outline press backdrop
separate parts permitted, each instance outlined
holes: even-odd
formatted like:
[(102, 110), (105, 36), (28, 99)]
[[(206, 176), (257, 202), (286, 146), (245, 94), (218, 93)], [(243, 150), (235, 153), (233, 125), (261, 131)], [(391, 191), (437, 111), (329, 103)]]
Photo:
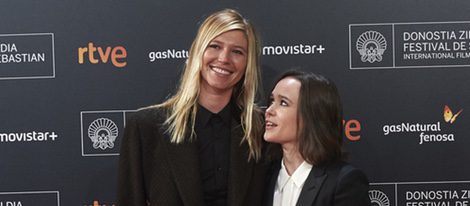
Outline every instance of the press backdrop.
[[(344, 103), (345, 113), (345, 148), (350, 154), (350, 162), (365, 171), (371, 183), (370, 197), (373, 203), (380, 206), (469, 205), (470, 197), (470, 134), (468, 130), (470, 121), (470, 26), (469, 1), (413, 0), (378, 1), (373, 0), (337, 1), (226, 1), (101, 0), (80, 0), (70, 1), (48, 0), (18, 0), (0, 2), (0, 202), (1, 206), (63, 205), (96, 206), (115, 204), (116, 168), (126, 116), (139, 108), (161, 102), (174, 91), (192, 40), (201, 21), (211, 13), (224, 8), (235, 8), (254, 23), (262, 38), (263, 51), (262, 64), (264, 95), (270, 89), (274, 78), (283, 71), (294, 67), (328, 76), (337, 83)], [(258, 101), (264, 105), (263, 97)]]

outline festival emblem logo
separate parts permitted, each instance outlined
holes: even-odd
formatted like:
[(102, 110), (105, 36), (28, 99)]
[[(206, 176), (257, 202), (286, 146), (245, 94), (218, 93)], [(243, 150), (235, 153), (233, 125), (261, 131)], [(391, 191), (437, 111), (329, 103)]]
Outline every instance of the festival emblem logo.
[(125, 124), (126, 116), (136, 111), (134, 110), (103, 110), (99, 111), (80, 111), (81, 133), (81, 146), (82, 156), (86, 157), (95, 156), (118, 156), (122, 137), (124, 132)]
[(387, 47), (387, 43), (385, 37), (380, 33), (376, 31), (366, 31), (359, 36), (356, 42), (356, 48), (359, 53), (360, 53), (362, 62), (370, 62), (368, 63), (381, 62), (383, 58), (384, 57), (382, 57)]
[(118, 135), (118, 128), (116, 124), (111, 120), (107, 118), (100, 118), (93, 121), (88, 128), (88, 135), (91, 140), (92, 140), (93, 144), (93, 148), (98, 149), (104, 150), (110, 148), (110, 149), (114, 147), (114, 143)]
[(377, 190), (370, 190), (369, 193), (369, 197), (373, 205), (382, 206), (390, 206), (390, 202), (389, 199), (386, 194), (381, 191)]

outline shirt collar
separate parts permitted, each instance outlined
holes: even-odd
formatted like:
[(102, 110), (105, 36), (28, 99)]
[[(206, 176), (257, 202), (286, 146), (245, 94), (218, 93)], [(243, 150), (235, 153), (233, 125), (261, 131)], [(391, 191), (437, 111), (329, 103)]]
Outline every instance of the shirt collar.
[(291, 179), (295, 186), (299, 188), (302, 188), (313, 166), (305, 161), (303, 161), (301, 165), (297, 168), (291, 176), (288, 175), (287, 170), (282, 159), (281, 163), (281, 167), (276, 187), (277, 190), (282, 191), (285, 186), (286, 186), (287, 182)]
[(202, 106), (203, 105), (198, 104), (198, 110), (196, 116), (196, 124), (203, 127), (206, 126), (214, 115), (218, 115), (226, 125), (230, 125), (232, 116), (232, 104), (230, 101), (220, 112), (216, 114), (211, 112)]

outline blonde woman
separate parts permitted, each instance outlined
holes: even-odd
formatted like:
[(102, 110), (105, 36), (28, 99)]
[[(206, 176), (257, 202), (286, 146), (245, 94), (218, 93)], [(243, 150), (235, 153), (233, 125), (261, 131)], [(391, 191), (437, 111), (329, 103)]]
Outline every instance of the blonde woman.
[(212, 14), (202, 23), (191, 46), (188, 59), (176, 94), (163, 103), (143, 109), (128, 119), (120, 153), (118, 185), (118, 206), (163, 205), (167, 206), (190, 205), (244, 205), (260, 205), (263, 191), (265, 169), (260, 163), (262, 140), (262, 115), (254, 103), (259, 81), (259, 43), (252, 25), (235, 10), (227, 9)]

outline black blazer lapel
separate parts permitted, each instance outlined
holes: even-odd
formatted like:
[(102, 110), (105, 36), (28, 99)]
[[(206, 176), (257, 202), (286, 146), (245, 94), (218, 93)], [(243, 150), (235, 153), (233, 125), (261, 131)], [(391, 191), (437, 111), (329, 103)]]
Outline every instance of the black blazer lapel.
[(231, 133), (230, 148), (230, 158), (228, 190), (228, 206), (242, 206), (245, 198), (247, 189), (251, 180), (253, 165), (253, 160), (248, 163), (248, 146), (246, 142), (240, 144), (243, 137), (243, 131), (241, 127), (235, 119), (232, 119), (231, 127), (232, 129)]
[(165, 140), (167, 151), (167, 159), (169, 164), (171, 168), (171, 171), (174, 175), (175, 182), (184, 205), (203, 205), (202, 183), (201, 180), (199, 166), (198, 151), (197, 142), (195, 141), (178, 144), (170, 143), (169, 136), (165, 134)]
[(320, 168), (313, 167), (309, 174), (309, 175), (306, 180), (302, 189), (296, 205), (299, 206), (307, 206), (312, 205), (319, 192), (322, 185), (327, 176), (325, 172), (325, 168), (323, 167), (318, 167)]
[(281, 161), (273, 161), (269, 170), (267, 186), (266, 193), (265, 191), (264, 204), (266, 206), (272, 206), (273, 204), (273, 200), (275, 187), (277, 182), (277, 180), (281, 166)]

